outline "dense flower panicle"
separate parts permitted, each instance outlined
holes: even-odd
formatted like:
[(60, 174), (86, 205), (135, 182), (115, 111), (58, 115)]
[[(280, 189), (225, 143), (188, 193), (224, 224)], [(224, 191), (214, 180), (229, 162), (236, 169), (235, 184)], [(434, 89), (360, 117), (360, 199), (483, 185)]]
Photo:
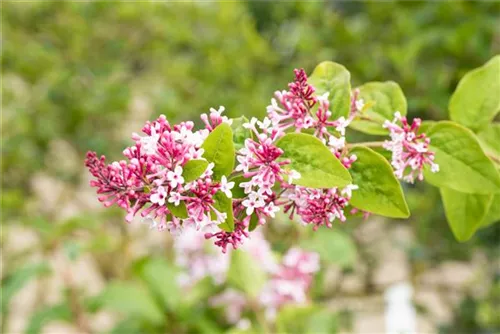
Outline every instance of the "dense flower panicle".
[[(167, 230), (178, 237), (186, 230), (198, 231), (202, 237), (209, 239), (226, 254), (229, 245), (234, 249), (241, 247), (250, 237), (250, 220), (254, 224), (263, 225), (279, 211), (282, 206), (292, 219), (296, 214), (304, 225), (312, 224), (314, 231), (321, 226), (331, 228), (335, 220), (346, 221), (346, 210), (357, 213), (356, 208), (349, 205), (352, 194), (358, 187), (352, 184), (344, 188), (315, 189), (294, 185), (294, 181), (301, 177), (300, 173), (289, 168), (290, 161), (282, 158), (284, 152), (275, 144), (287, 131), (306, 132), (312, 134), (325, 144), (333, 155), (348, 169), (356, 162), (357, 156), (350, 153), (345, 139), (346, 129), (354, 118), (360, 116), (365, 107), (357, 89), (352, 92), (349, 116), (332, 119), (331, 103), (328, 93), (317, 95), (304, 70), (295, 70), (295, 80), (288, 85), (288, 90), (277, 91), (268, 108), (268, 116), (261, 121), (253, 118), (242, 126), (252, 133), (236, 156), (237, 164), (231, 175), (225, 176), (220, 180), (213, 178), (214, 163), (210, 163), (204, 173), (194, 181), (186, 182), (183, 168), (189, 160), (203, 159), (203, 143), (209, 134), (222, 123), (231, 124), (232, 120), (223, 115), (224, 107), (211, 108), (208, 114), (201, 114), (205, 129), (194, 130), (194, 122), (184, 122), (174, 125), (170, 124), (163, 115), (153, 122), (147, 122), (143, 128), (143, 135), (133, 134), (135, 145), (124, 150), (123, 154), (128, 159), (107, 165), (103, 157), (99, 158), (92, 151), (87, 154), (86, 165), (95, 179), (90, 184), (98, 189), (99, 199), (106, 206), (116, 204), (127, 211), (126, 221), (131, 221), (138, 212), (149, 226), (160, 231)], [(429, 151), (430, 138), (418, 133), (421, 120), (417, 119), (410, 125), (398, 112), (392, 122), (386, 121), (384, 126), (390, 130), (391, 140), (385, 143), (384, 147), (392, 151), (392, 164), (398, 177), (410, 182), (423, 177), (422, 170), (427, 163), (435, 173), (440, 168), (434, 162), (434, 153)], [(232, 190), (239, 175), (245, 179), (237, 185), (243, 190), (244, 197), (232, 199), (232, 214), (235, 224), (233, 231), (223, 231), (218, 225), (226, 221), (228, 213), (217, 210), (216, 194), (223, 194), (228, 198), (232, 198)], [(180, 210), (187, 213), (187, 218), (180, 218), (172, 213)]]
[(271, 99), (271, 104), (266, 108), (270, 119), (280, 130), (284, 130), (293, 127), (298, 131), (312, 127), (314, 122), (311, 111), (312, 107), (316, 104), (317, 100), (313, 94), (315, 90), (314, 87), (307, 83), (307, 76), (304, 69), (295, 70), (295, 81), (289, 84), (289, 91), (275, 91), (275, 98)]
[(432, 172), (439, 172), (439, 165), (434, 163), (435, 153), (429, 150), (430, 139), (424, 134), (419, 134), (418, 131), (422, 121), (416, 117), (410, 125), (405, 117), (402, 117), (400, 113), (396, 111), (394, 120), (391, 122), (386, 120), (383, 126), (390, 131), (391, 140), (384, 143), (383, 147), (392, 152), (392, 161), (391, 163), (395, 170), (395, 176), (407, 182), (413, 183), (415, 179), (423, 180), (423, 169), (425, 165), (429, 165)]
[[(87, 154), (86, 165), (96, 180), (91, 181), (91, 186), (98, 187), (99, 199), (107, 206), (116, 204), (128, 211), (126, 221), (131, 221), (140, 210), (141, 215), (151, 228), (156, 228), (160, 231), (168, 230), (175, 235), (181, 234), (183, 229), (190, 227), (206, 232), (215, 230), (217, 225), (226, 220), (226, 213), (220, 212), (214, 207), (214, 195), (220, 190), (231, 198), (231, 188), (235, 185), (225, 178), (219, 182), (211, 178), (214, 165), (210, 164), (205, 172), (196, 180), (186, 184), (183, 174), (183, 166), (192, 159), (201, 159), (203, 154), (202, 144), (212, 129), (223, 122), (231, 122), (222, 113), (225, 109), (221, 106), (219, 110), (211, 109), (210, 119), (206, 116), (206, 129), (195, 131), (193, 122), (184, 122), (172, 126), (162, 114), (156, 121), (146, 123), (142, 130), (145, 135), (141, 136), (135, 133), (131, 136), (135, 141), (135, 145), (124, 150), (123, 154), (128, 160), (105, 165), (104, 157), (98, 158), (94, 151)], [(185, 205), (189, 218), (181, 219), (173, 215), (167, 205), (180, 206), (181, 202)]]
[(205, 239), (215, 238), (214, 244), (222, 249), (222, 253), (226, 253), (228, 245), (232, 245), (233, 249), (237, 249), (241, 245), (242, 245), (245, 239), (249, 237), (249, 233), (246, 231), (247, 227), (243, 222), (235, 222), (234, 230), (230, 232), (224, 231), (225, 230), (220, 230), (214, 233), (205, 233)]
[(359, 188), (355, 185), (349, 185), (340, 191), (338, 188), (322, 189), (314, 189), (297, 186), (289, 189), (284, 195), (290, 200), (285, 204), (284, 210), (288, 213), (292, 219), (295, 213), (301, 218), (301, 222), (306, 225), (313, 224), (313, 230), (317, 230), (321, 226), (332, 227), (332, 223), (337, 219), (343, 222), (346, 220), (344, 210), (348, 205), (353, 191)]

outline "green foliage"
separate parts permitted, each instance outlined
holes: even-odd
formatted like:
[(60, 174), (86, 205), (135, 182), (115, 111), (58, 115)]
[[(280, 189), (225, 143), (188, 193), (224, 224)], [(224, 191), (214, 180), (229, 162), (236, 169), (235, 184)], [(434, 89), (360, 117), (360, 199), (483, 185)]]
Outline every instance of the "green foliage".
[(183, 171), (182, 175), (186, 184), (193, 181), (197, 179), (204, 173), (208, 166), (208, 162), (205, 160), (198, 159), (194, 159), (187, 162), (183, 167)]
[(231, 182), (236, 182), (232, 190), (231, 188), (232, 194), (232, 198), (238, 199), (239, 198), (243, 198), (247, 196), (244, 191), (244, 188), (240, 186), (241, 183), (250, 181), (249, 180), (249, 179), (244, 177), (240, 175), (230, 179)]
[(241, 116), (237, 118), (233, 118), (232, 121), (231, 127), (233, 132), (233, 140), (236, 151), (240, 149), (245, 146), (244, 145), (245, 140), (252, 137), (252, 132), (248, 129), (243, 127), (243, 124), (248, 123), (248, 119), (244, 116)]
[(144, 320), (153, 324), (161, 324), (164, 320), (163, 312), (159, 305), (158, 305), (149, 291), (141, 284), (134, 282), (115, 281), (108, 284), (100, 296), (98, 296), (98, 302), (103, 307), (120, 313), (124, 316), (137, 319)]
[(440, 188), (442, 198), (447, 220), (456, 239), (462, 242), (469, 240), (473, 236), (477, 229), (481, 227), (490, 207), (492, 203), (493, 195), (468, 194), (445, 188)]
[(350, 109), (351, 93), (350, 74), (344, 66), (330, 61), (325, 61), (316, 66), (313, 72), (309, 78), (309, 82), (316, 88), (316, 94), (321, 95), (325, 93), (329, 93), (330, 109), (332, 113), (332, 119), (337, 119), (340, 117), (347, 117), (349, 113)]
[(261, 291), (266, 281), (266, 275), (261, 266), (249, 253), (241, 250), (236, 250), (231, 253), (231, 258), (230, 267), (227, 276), (227, 280), (230, 285), (244, 292), (253, 298), (256, 298)]
[(163, 307), (173, 311), (178, 307), (182, 299), (182, 295), (176, 283), (175, 283), (178, 277), (179, 272), (173, 266), (164, 259), (153, 259), (149, 261), (141, 268), (140, 275), (148, 285), (152, 291), (154, 291), (155, 295), (160, 297)]
[(304, 248), (304, 249), (317, 252), (320, 256), (322, 260), (328, 263), (337, 265), (343, 268), (349, 268), (353, 266), (357, 259), (357, 249), (351, 237), (345, 233), (336, 229), (326, 229), (318, 233), (313, 233), (312, 237), (304, 240), (300, 243), (300, 247)]
[(225, 221), (218, 226), (225, 231), (234, 231), (234, 223), (233, 210), (232, 199), (228, 198), (222, 191), (218, 191), (214, 196), (215, 203), (213, 204), (214, 208), (223, 213), (226, 213), (227, 216)]
[(281, 333), (311, 334), (318, 333), (333, 333), (337, 332), (337, 320), (334, 314), (325, 308), (314, 306), (285, 306), (278, 314), (276, 322), (277, 331)]
[(491, 225), (491, 224), (500, 222), (500, 194), (494, 194), (492, 197), (491, 204), (482, 224), (482, 227), (485, 227)]
[(27, 334), (36, 334), (41, 333), (44, 326), (48, 323), (52, 321), (62, 321), (71, 322), (73, 319), (73, 315), (69, 305), (66, 303), (62, 303), (42, 309), (33, 314), (33, 315), (30, 319), (25, 332)]
[(284, 167), (301, 173), (301, 178), (292, 181), (295, 184), (302, 186), (314, 188), (323, 188), (342, 187), (348, 185), (352, 180), (348, 172), (338, 159), (336, 159), (326, 146), (318, 139), (310, 135), (299, 133), (288, 133), (276, 142), (276, 146), (285, 151), (281, 158), (288, 159), (292, 162)]
[(214, 163), (213, 174), (214, 179), (220, 180), (222, 176), (228, 176), (233, 171), (235, 150), (233, 142), (233, 134), (231, 128), (228, 124), (222, 123), (215, 128), (204, 141), (202, 148), (205, 150), (203, 156), (210, 162)]
[(477, 135), (481, 146), (485, 153), (497, 159), (493, 160), (500, 166), (500, 123), (492, 123), (485, 127)]
[(182, 200), (181, 202), (180, 200), (179, 205), (176, 206), (174, 203), (166, 202), (166, 204), (168, 208), (172, 215), (177, 216), (175, 217), (181, 218), (183, 219), (188, 218), (188, 214), (186, 205)]
[(371, 149), (362, 146), (353, 148), (349, 153), (357, 155), (357, 159), (350, 170), (353, 180), (353, 184), (358, 185), (359, 189), (354, 191), (350, 202), (353, 206), (363, 210), (384, 216), (399, 218), (407, 218), (410, 214), (403, 192), (399, 183), (395, 176), (392, 168), (385, 158)]
[(393, 120), (395, 111), (399, 111), (404, 116), (407, 112), (407, 103), (403, 92), (398, 84), (392, 81), (384, 82), (370, 82), (358, 87), (359, 91), (358, 98), (362, 99), (366, 105), (361, 114), (349, 125), (354, 129), (370, 134), (377, 135), (385, 135), (389, 132), (382, 127), (385, 120)]
[(485, 65), (467, 73), (460, 81), (450, 100), (449, 106), (450, 118), (454, 121), (458, 122), (474, 130), (480, 129), (492, 121), (494, 117), (500, 110), (500, 54), (487, 62)]
[(469, 130), (455, 123), (447, 121), (443, 121), (430, 128), (427, 134), (431, 140), (430, 149), (435, 152), (435, 161), (439, 166), (440, 169), (438, 173), (432, 173), (426, 167), (425, 174), (425, 180), (434, 185), (447, 188), (466, 193), (484, 194), (500, 192), (500, 176), (493, 164), (484, 153), (473, 133)]
[(36, 278), (49, 273), (50, 272), (50, 268), (47, 263), (42, 262), (42, 263), (31, 264), (18, 269), (5, 278), (6, 279), (2, 278), (2, 295), (1, 308), (3, 317), (8, 311), (9, 309), (9, 304), (14, 295), (18, 292), (27, 284), (32, 280)]

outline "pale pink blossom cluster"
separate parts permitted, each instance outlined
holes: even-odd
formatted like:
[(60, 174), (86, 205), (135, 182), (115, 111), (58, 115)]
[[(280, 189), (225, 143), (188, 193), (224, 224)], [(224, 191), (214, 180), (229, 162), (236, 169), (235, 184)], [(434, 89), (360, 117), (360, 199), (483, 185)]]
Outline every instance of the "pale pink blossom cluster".
[[(289, 167), (290, 161), (282, 157), (284, 152), (277, 145), (277, 141), (288, 131), (311, 133), (324, 143), (335, 157), (348, 169), (356, 162), (357, 156), (349, 154), (345, 137), (347, 126), (365, 107), (357, 89), (353, 91), (349, 116), (333, 119), (328, 93), (318, 96), (314, 87), (309, 83), (305, 70), (295, 70), (295, 81), (289, 84), (289, 90), (278, 91), (267, 108), (268, 116), (261, 121), (253, 118), (242, 126), (248, 130), (249, 136), (236, 155), (237, 164), (231, 174), (216, 180), (213, 176), (214, 163), (210, 163), (204, 172), (196, 179), (186, 181), (184, 170), (187, 163), (195, 159), (204, 159), (202, 145), (211, 132), (222, 123), (232, 124), (232, 120), (223, 115), (224, 107), (210, 108), (210, 113), (200, 116), (206, 128), (194, 131), (194, 122), (185, 122), (172, 126), (163, 115), (153, 122), (147, 122), (142, 130), (144, 135), (133, 134), (135, 145), (124, 150), (123, 154), (128, 159), (106, 165), (104, 156), (99, 158), (95, 152), (87, 152), (86, 166), (95, 178), (90, 184), (98, 189), (99, 199), (106, 206), (116, 204), (127, 211), (126, 219), (129, 223), (138, 213), (151, 227), (162, 231), (167, 230), (178, 237), (186, 230), (198, 231), (203, 238), (210, 239), (225, 253), (229, 245), (236, 250), (249, 238), (249, 231), (275, 217), (281, 206), (292, 219), (296, 214), (304, 225), (311, 225), (315, 231), (321, 226), (332, 227), (335, 220), (342, 222), (346, 221), (346, 213), (359, 211), (349, 204), (352, 194), (359, 186), (351, 184), (343, 188), (315, 189), (294, 185), (302, 175)], [(434, 163), (434, 153), (429, 150), (429, 139), (423, 134), (417, 134), (421, 121), (416, 118), (411, 126), (404, 117), (397, 113), (393, 122), (388, 121), (383, 125), (390, 130), (391, 141), (387, 141), (383, 146), (393, 152), (392, 164), (398, 177), (412, 183), (417, 176), (421, 180), (423, 166), (429, 164), (433, 172), (438, 171), (438, 165)], [(234, 227), (230, 232), (218, 226), (228, 220), (228, 211), (219, 211), (216, 198), (220, 194), (231, 199)], [(244, 197), (231, 198), (235, 186), (243, 191)]]
[[(115, 203), (127, 211), (126, 221), (130, 222), (139, 211), (145, 221), (150, 223), (150, 227), (161, 231), (168, 230), (175, 235), (181, 234), (182, 230), (189, 227), (202, 231), (218, 230), (218, 225), (226, 220), (226, 213), (221, 212), (214, 207), (214, 196), (219, 190), (230, 196), (233, 184), (224, 177), (218, 182), (212, 178), (214, 164), (210, 164), (199, 178), (190, 182), (186, 182), (183, 175), (183, 167), (189, 160), (202, 159), (203, 153), (201, 146), (211, 130), (223, 122), (230, 122), (225, 116), (221, 116), (223, 106), (219, 110), (211, 109), (210, 116), (201, 115), (206, 125), (206, 129), (194, 131), (194, 122), (185, 122), (171, 126), (163, 115), (153, 122), (147, 122), (142, 130), (145, 136), (140, 136), (134, 133), (132, 137), (135, 141), (135, 145), (124, 150), (123, 154), (128, 159), (106, 165), (104, 156), (98, 158), (96, 152), (88, 152), (85, 164), (95, 178), (90, 185), (98, 188), (99, 199), (106, 207)], [(185, 206), (187, 218), (181, 219), (171, 211), (177, 208), (181, 209), (180, 205)]]
[(429, 149), (430, 139), (424, 133), (418, 134), (421, 123), (420, 118), (415, 118), (410, 126), (406, 118), (402, 116), (399, 112), (395, 112), (395, 117), (392, 122), (385, 120), (384, 127), (388, 129), (390, 133), (391, 140), (384, 143), (383, 147), (392, 152), (392, 159), (391, 163), (395, 170), (396, 177), (410, 183), (414, 182), (416, 178), (421, 181), (423, 180), (423, 169), (425, 165), (429, 165), (432, 172), (435, 173), (439, 171), (439, 165), (434, 162), (435, 154)]
[(282, 167), (290, 163), (287, 161), (277, 161), (284, 152), (275, 145), (276, 140), (284, 134), (277, 128), (272, 127), (271, 121), (267, 117), (261, 122), (254, 118), (242, 126), (252, 131), (253, 137), (245, 140), (244, 147), (237, 152), (237, 158), (238, 164), (235, 170), (243, 174), (247, 181), (239, 184), (247, 195), (246, 199), (239, 201), (244, 208), (247, 216), (254, 214), (257, 216), (259, 224), (263, 225), (268, 217), (274, 218), (276, 213), (280, 209), (275, 205), (276, 195), (273, 188), (276, 183), (283, 183), (285, 174), (289, 176), (289, 182), (300, 177), (299, 173), (293, 170), (286, 170)]
[[(257, 302), (259, 307), (263, 308), (267, 317), (272, 320), (280, 308), (288, 304), (307, 304), (309, 300), (308, 295), (314, 275), (320, 269), (318, 253), (308, 252), (298, 248), (292, 248), (284, 255), (280, 262), (276, 261), (269, 244), (264, 238), (260, 231), (256, 231), (240, 250), (248, 252), (254, 260), (268, 276), (269, 278), (260, 292)], [(211, 306), (224, 308), (227, 321), (232, 324), (242, 325), (247, 322), (242, 317), (245, 310), (250, 310), (251, 301), (248, 296), (241, 292), (232, 288), (228, 288), (219, 294), (209, 299)]]
[(311, 286), (313, 279), (315, 273), (319, 271), (320, 267), (319, 254), (312, 252), (307, 252), (298, 248), (291, 248), (284, 256), (281, 264), (277, 270), (272, 273), (272, 276), (263, 289), (260, 296), (260, 301), (266, 310), (266, 316), (271, 319), (275, 317), (278, 310), (286, 304), (307, 304), (308, 300), (308, 292)]
[(349, 185), (341, 190), (337, 188), (323, 189), (314, 189), (296, 186), (289, 189), (284, 195), (290, 200), (284, 207), (285, 212), (288, 212), (293, 219), (294, 213), (300, 216), (303, 225), (312, 224), (315, 231), (321, 226), (332, 227), (332, 223), (337, 219), (343, 222), (347, 220), (343, 210), (348, 206), (352, 191), (358, 189), (358, 185)]
[[(276, 130), (281, 131), (294, 127), (296, 132), (300, 132), (306, 129), (314, 129), (313, 134), (322, 141), (346, 168), (350, 168), (357, 159), (356, 155), (348, 155), (346, 148), (345, 131), (357, 112), (363, 107), (363, 100), (357, 100), (357, 90), (352, 99), (351, 112), (348, 118), (341, 117), (335, 120), (331, 119), (330, 103), (328, 93), (318, 96), (314, 95), (315, 88), (308, 83), (308, 79), (304, 69), (295, 70), (295, 81), (289, 84), (289, 91), (277, 91), (275, 95), (267, 109), (269, 118)], [(284, 205), (284, 211), (288, 213), (292, 219), (296, 213), (300, 217), (303, 224), (313, 224), (313, 229), (316, 230), (323, 225), (331, 229), (333, 220), (337, 219), (342, 222), (346, 220), (344, 209), (348, 206), (353, 190), (359, 189), (357, 185), (349, 185), (344, 189), (333, 188), (329, 189), (315, 189), (283, 184), (284, 192), (280, 203)]]

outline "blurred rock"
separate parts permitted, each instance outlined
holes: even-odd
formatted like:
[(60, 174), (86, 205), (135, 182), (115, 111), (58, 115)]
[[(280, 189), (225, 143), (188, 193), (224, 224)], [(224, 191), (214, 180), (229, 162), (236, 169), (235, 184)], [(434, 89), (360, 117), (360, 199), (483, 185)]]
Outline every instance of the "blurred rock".
[(452, 318), (452, 310), (449, 305), (446, 304), (444, 300), (440, 295), (439, 290), (430, 288), (421, 288), (416, 290), (414, 296), (415, 303), (420, 306), (425, 308), (430, 318), (434, 322), (437, 324), (445, 323), (449, 322)]
[(417, 282), (426, 286), (433, 285), (437, 286), (441, 285), (451, 289), (461, 289), (473, 281), (476, 271), (474, 267), (467, 263), (455, 261), (448, 261), (435, 268), (426, 271), (417, 277)]

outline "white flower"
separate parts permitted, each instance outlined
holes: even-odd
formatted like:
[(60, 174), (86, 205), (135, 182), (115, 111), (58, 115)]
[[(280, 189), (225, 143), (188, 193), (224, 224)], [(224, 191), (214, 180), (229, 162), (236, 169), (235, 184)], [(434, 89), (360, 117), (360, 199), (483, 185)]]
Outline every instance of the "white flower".
[(345, 136), (345, 131), (346, 127), (350, 124), (350, 120), (348, 119), (343, 118), (345, 117), (341, 117), (337, 120), (337, 124), (338, 124), (335, 129), (343, 136)]
[(242, 203), (247, 209), (246, 208), (246, 213), (247, 215), (251, 215), (254, 211), (255, 208), (263, 207), (265, 204), (264, 200), (261, 194), (260, 194), (256, 192), (251, 192), (246, 200), (245, 199)]
[(152, 135), (148, 136), (141, 137), (136, 134), (133, 135), (139, 137), (140, 137), (141, 148), (142, 147), (146, 154), (151, 155), (155, 154), (157, 151), (157, 144), (160, 137), (160, 133), (156, 133), (155, 127), (151, 127), (151, 134)]
[(258, 118), (252, 117), (250, 121), (248, 123), (244, 123), (242, 126), (247, 129), (254, 130), (256, 129), (255, 126), (258, 120), (256, 119)]
[(293, 180), (299, 179), (301, 178), (301, 174), (298, 172), (294, 170), (290, 170), (289, 174), (288, 175), (288, 183), (291, 184), (293, 183)]
[(361, 111), (364, 108), (365, 104), (363, 99), (359, 99), (355, 101), (355, 106), (357, 110), (357, 111)]
[(232, 194), (231, 189), (234, 187), (235, 183), (236, 182), (227, 182), (227, 180), (226, 176), (222, 176), (222, 178), (220, 184), (220, 190), (225, 193), (225, 194), (228, 198), (232, 198)]
[(360, 188), (358, 186), (353, 184), (348, 184), (341, 192), (341, 194), (346, 196), (350, 198), (351, 196), (352, 198), (352, 190), (356, 190)]
[(180, 204), (181, 198), (181, 194), (176, 192), (171, 192), (168, 201), (170, 203), (174, 203), (175, 206), (178, 206)]
[(184, 183), (184, 179), (182, 176), (182, 174), (183, 170), (181, 166), (176, 166), (174, 170), (175, 171), (169, 171), (167, 174), (167, 180), (169, 180), (172, 187), (175, 188), (179, 185)]
[(342, 137), (338, 138), (334, 136), (330, 136), (328, 141), (328, 145), (337, 151), (338, 151), (344, 148), (345, 146), (345, 137)]
[(280, 211), (280, 208), (277, 206), (272, 202), (271, 202), (266, 206), (265, 206), (263, 211), (264, 211), (265, 214), (273, 218), (275, 218), (275, 213)]
[(328, 102), (329, 94), (329, 92), (325, 92), (324, 94), (318, 96), (317, 99), (320, 102)]
[(267, 117), (265, 117), (262, 122), (260, 121), (257, 122), (257, 123), (261, 129), (265, 131), (269, 129), (270, 128), (272, 124), (270, 119)]
[(164, 187), (163, 186), (159, 186), (157, 189), (156, 193), (150, 195), (150, 200), (153, 204), (157, 204), (161, 206), (162, 206), (165, 204), (166, 192)]
[(212, 175), (213, 175), (213, 169), (215, 165), (214, 163), (209, 163), (206, 169), (203, 174), (202, 174), (200, 178), (203, 178), (208, 177)]
[(439, 172), (440, 168), (439, 170), (439, 165), (435, 163), (432, 163), (431, 166), (431, 172), (433, 172), (434, 173)]

